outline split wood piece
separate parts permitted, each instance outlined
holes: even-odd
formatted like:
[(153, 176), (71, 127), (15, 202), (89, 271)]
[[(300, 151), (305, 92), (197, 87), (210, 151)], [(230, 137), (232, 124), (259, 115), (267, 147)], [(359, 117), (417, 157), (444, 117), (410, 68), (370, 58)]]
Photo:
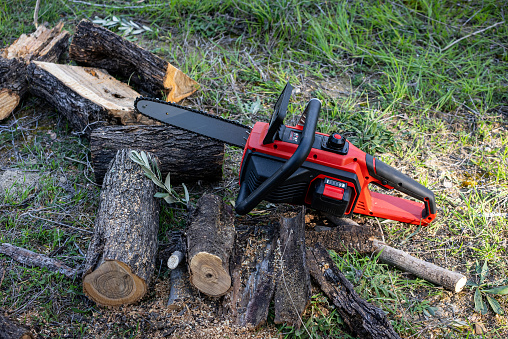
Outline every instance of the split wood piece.
[(225, 308), (230, 315), (234, 324), (241, 327), (249, 327), (257, 329), (266, 322), (269, 311), (269, 306), (272, 300), (275, 290), (276, 281), (278, 277), (275, 266), (275, 256), (277, 248), (278, 231), (272, 224), (264, 226), (257, 225), (242, 231), (238, 231), (231, 262), (232, 289), (225, 299)]
[(383, 311), (377, 307), (363, 300), (355, 291), (353, 286), (345, 277), (332, 260), (326, 250), (321, 244), (317, 243), (316, 247), (307, 249), (307, 261), (311, 276), (317, 282), (321, 289), (328, 297), (332, 301), (351, 334), (363, 339), (400, 338), (391, 325)]
[(159, 203), (154, 196), (156, 192), (155, 184), (145, 176), (141, 167), (129, 158), (129, 149), (118, 151), (105, 177), (100, 196), (98, 213), (95, 222), (94, 234), (87, 253), (83, 283), (83, 289), (85, 294), (99, 305), (110, 306), (115, 306), (133, 303), (139, 300), (145, 295), (154, 271), (157, 248), (157, 234), (159, 226)]
[(230, 206), (224, 203), (218, 196), (211, 194), (205, 194), (198, 201), (195, 210), (191, 213), (190, 220), (187, 231), (187, 256), (192, 284), (199, 290), (204, 293), (211, 296), (221, 296), (227, 293), (231, 285), (231, 279), (229, 267), (231, 253), (233, 248), (235, 235), (234, 220), (234, 215)]
[(135, 44), (101, 26), (83, 19), (78, 25), (70, 47), (70, 57), (79, 64), (102, 68), (114, 74), (120, 75), (139, 86), (153, 96), (160, 97), (162, 91), (167, 97), (167, 101), (178, 102), (195, 92), (200, 85), (180, 70), (169, 63)]
[(325, 248), (333, 250), (337, 252), (354, 251), (361, 253), (371, 253), (375, 251), (372, 239), (383, 237), (381, 231), (377, 228), (359, 225), (351, 219), (343, 218), (336, 218), (335, 222), (336, 226), (323, 231), (311, 230), (306, 230), (306, 242), (307, 246), (312, 247), (317, 243), (321, 243)]
[(16, 321), (10, 319), (4, 315), (4, 311), (0, 309), (0, 339), (30, 339), (35, 338), (30, 331)]
[[(317, 232), (309, 231), (306, 236), (310, 238), (308, 245), (314, 245), (318, 240), (325, 248), (341, 252), (351, 250), (357, 251), (361, 253), (375, 253), (380, 255), (378, 257), (381, 262), (394, 266), (403, 271), (411, 273), (418, 277), (443, 287), (456, 293), (460, 292), (464, 287), (467, 281), (466, 277), (458, 272), (454, 272), (417, 258), (413, 257), (408, 253), (389, 246), (376, 238), (380, 238), (383, 234), (376, 228), (362, 226), (350, 219), (334, 217), (328, 219), (338, 226), (330, 230)], [(337, 243), (331, 240), (333, 239), (340, 239)], [(343, 241), (343, 239), (352, 239), (352, 241)]]
[(387, 245), (381, 241), (373, 240), (373, 244), (375, 248), (375, 253), (379, 255), (379, 259), (385, 263), (394, 266), (403, 271), (408, 272), (416, 276), (452, 291), (456, 293), (460, 292), (465, 286), (467, 282), (467, 278), (463, 275), (457, 272), (454, 272), (423, 260), (416, 258), (406, 252), (394, 248)]
[(311, 290), (310, 277), (306, 262), (305, 237), (305, 208), (302, 208), (300, 212), (294, 217), (290, 218), (281, 218), (280, 223), (280, 233), (278, 247), (277, 262), (279, 273), (279, 277), (276, 288), (274, 297), (275, 307), (275, 314), (274, 323), (278, 324), (285, 323), (289, 325), (299, 327), (301, 324), (301, 316), (310, 300), (311, 294)]
[(188, 132), (171, 126), (148, 126), (138, 125), (136, 126), (103, 126), (92, 131), (90, 144), (93, 168), (96, 182), (101, 185), (109, 163), (119, 149), (130, 147), (154, 153), (160, 161), (160, 167), (163, 177), (171, 173), (171, 183), (188, 182), (195, 182), (199, 180), (213, 181), (221, 179), (224, 156), (224, 144), (197, 134)]
[(156, 122), (134, 111), (134, 100), (140, 95), (126, 84), (117, 80), (102, 70), (95, 68), (65, 65), (35, 61), (31, 63), (28, 69), (28, 73), (31, 83), (31, 92), (52, 104), (73, 126), (78, 131), (90, 132), (88, 127), (92, 124), (100, 123), (123, 124), (152, 124)]
[(64, 275), (69, 278), (74, 278), (78, 273), (78, 271), (66, 265), (62, 262), (58, 260), (53, 259), (41, 254), (36, 253), (26, 249), (22, 248), (6, 243), (2, 243), (0, 246), (0, 253), (8, 256), (18, 262), (31, 267), (35, 266), (38, 267), (44, 267), (53, 272), (56, 272)]
[(42, 25), (38, 27), (36, 31), (28, 36), (24, 34), (19, 37), (14, 43), (0, 52), (0, 120), (6, 119), (17, 106), (22, 98), (29, 88), (29, 83), (27, 80), (27, 67), (31, 60), (35, 60), (51, 62), (56, 62), (60, 56), (68, 48), (70, 34), (66, 31), (62, 31), (63, 26), (63, 22), (61, 22), (51, 30)]

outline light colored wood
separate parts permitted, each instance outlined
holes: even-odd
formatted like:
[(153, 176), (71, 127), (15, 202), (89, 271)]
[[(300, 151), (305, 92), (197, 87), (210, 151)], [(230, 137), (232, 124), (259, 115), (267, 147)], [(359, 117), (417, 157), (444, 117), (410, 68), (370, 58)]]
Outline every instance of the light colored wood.
[(168, 268), (173, 269), (175, 269), (180, 263), (183, 259), (184, 258), (184, 254), (180, 251), (176, 251), (172, 253), (167, 262), (167, 264)]
[(63, 85), (75, 93), (82, 98), (90, 101), (106, 110), (112, 118), (118, 118), (122, 124), (126, 125), (133, 124), (152, 124), (154, 121), (134, 111), (134, 101), (140, 94), (124, 83), (117, 80), (106, 72), (100, 69), (87, 67), (64, 65), (36, 61), (32, 63), (40, 69), (50, 74), (58, 80)]
[(194, 93), (199, 87), (199, 84), (177, 68), (169, 63), (168, 64), (166, 74), (163, 81), (163, 86), (167, 91), (167, 102), (178, 102)]
[(43, 25), (39, 26), (35, 32), (29, 35), (23, 34), (11, 45), (4, 49), (1, 56), (6, 59), (21, 58), (27, 62), (35, 57), (36, 58), (47, 54), (49, 50), (53, 47), (56, 42), (63, 38), (63, 36), (68, 35), (67, 31), (62, 32), (63, 22), (59, 22), (53, 29), (49, 29)]
[(0, 89), (0, 120), (6, 119), (18, 105), (20, 100), (20, 96), (15, 92), (11, 91), (10, 89), (4, 88), (5, 89)]
[(114, 260), (106, 260), (95, 270), (83, 278), (83, 288), (86, 294), (90, 297), (97, 303), (101, 305), (114, 306), (118, 306), (136, 301), (146, 294), (147, 290), (146, 282), (135, 274), (134, 275), (128, 265), (122, 262)]
[(52, 62), (56, 62), (60, 56), (68, 47), (70, 34), (66, 31), (62, 31), (63, 25), (62, 21), (58, 25), (51, 29), (44, 26), (39, 26), (35, 32), (29, 35), (23, 34), (11, 45), (0, 51), (0, 120), (7, 118), (17, 106), (30, 86), (28, 80), (27, 68), (30, 62), (34, 60)]
[(373, 240), (373, 244), (375, 248), (375, 253), (379, 255), (379, 259), (383, 262), (396, 267), (406, 272), (412, 273), (416, 276), (443, 287), (456, 293), (460, 292), (464, 287), (467, 281), (466, 277), (458, 272), (454, 272), (417, 258), (412, 256), (406, 252), (393, 248), (378, 240)]
[(212, 296), (217, 296), (225, 294), (229, 289), (231, 285), (231, 278), (229, 272), (224, 268), (228, 266), (228, 263), (224, 263), (218, 256), (205, 252), (199, 252), (193, 256), (190, 262), (190, 271), (192, 272), (191, 281), (193, 285), (201, 291)]

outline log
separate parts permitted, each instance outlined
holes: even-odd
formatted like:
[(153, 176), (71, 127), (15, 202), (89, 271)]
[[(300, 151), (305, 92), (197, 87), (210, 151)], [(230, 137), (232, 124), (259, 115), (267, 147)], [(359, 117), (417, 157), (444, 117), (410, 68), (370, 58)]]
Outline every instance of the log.
[(204, 293), (211, 296), (221, 296), (227, 293), (231, 285), (231, 279), (229, 267), (229, 261), (234, 243), (235, 233), (233, 212), (230, 206), (222, 202), (218, 196), (210, 194), (205, 194), (198, 200), (196, 208), (191, 214), (187, 232), (187, 256), (192, 284), (199, 290)]
[(257, 329), (266, 322), (269, 311), (269, 307), (275, 291), (277, 276), (275, 257), (277, 247), (278, 231), (272, 224), (249, 227), (241, 231), (237, 230), (237, 236), (231, 261), (232, 289), (225, 299), (225, 307), (227, 312), (235, 325)]
[(285, 323), (292, 326), (300, 327), (301, 323), (301, 316), (310, 301), (311, 291), (310, 277), (306, 262), (305, 235), (305, 208), (302, 208), (300, 212), (295, 216), (291, 218), (281, 218), (280, 223), (280, 235), (278, 247), (278, 260), (279, 277), (274, 297), (275, 307), (275, 314), (274, 323), (278, 324)]
[(157, 236), (159, 225), (159, 203), (154, 196), (156, 192), (155, 184), (144, 175), (143, 171), (139, 165), (130, 160), (129, 155), (130, 150), (119, 150), (105, 177), (100, 196), (98, 213), (95, 221), (94, 234), (86, 256), (85, 272), (83, 276), (83, 290), (88, 297), (99, 305), (110, 306), (115, 306), (133, 303), (141, 299), (146, 293), (154, 271), (157, 248)]
[(454, 272), (417, 258), (413, 257), (409, 253), (396, 249), (377, 239), (382, 237), (381, 231), (375, 228), (359, 225), (351, 219), (331, 217), (328, 219), (338, 226), (328, 231), (308, 231), (306, 235), (308, 237), (307, 246), (313, 246), (318, 242), (322, 244), (325, 248), (341, 252), (353, 250), (362, 253), (373, 253), (377, 254), (380, 261), (389, 265), (394, 266), (403, 271), (411, 273), (418, 277), (443, 287), (456, 293), (460, 292), (464, 287), (467, 281), (466, 277), (458, 272)]
[(387, 245), (381, 241), (374, 239), (373, 244), (376, 254), (379, 254), (379, 260), (384, 263), (394, 266), (403, 271), (408, 272), (416, 276), (433, 283), (441, 286), (453, 292), (458, 293), (464, 288), (467, 282), (467, 278), (463, 275), (457, 272), (454, 272), (423, 260), (416, 258), (406, 252), (394, 248)]
[(85, 132), (89, 135), (91, 128), (91, 124), (108, 124), (154, 124), (155, 121), (135, 112), (134, 101), (140, 95), (126, 84), (121, 82), (99, 69), (34, 61), (28, 66), (28, 73), (31, 83), (31, 93), (44, 99), (54, 106), (71, 124), (78, 131)]
[(31, 60), (35, 60), (51, 62), (56, 62), (62, 53), (67, 50), (70, 34), (66, 31), (62, 31), (63, 25), (62, 21), (52, 29), (48, 29), (43, 25), (39, 26), (35, 32), (29, 35), (22, 34), (15, 42), (0, 52), (0, 120), (6, 119), (17, 106), (29, 88), (29, 84), (27, 80), (27, 67)]
[(170, 126), (148, 126), (139, 125), (135, 126), (104, 126), (93, 130), (90, 139), (92, 162), (96, 183), (101, 184), (109, 163), (119, 149), (130, 147), (154, 153), (160, 161), (160, 167), (163, 177), (171, 172), (171, 181), (176, 183), (183, 182), (194, 182), (200, 180), (212, 181), (221, 179), (224, 156), (224, 144), (194, 133), (189, 132)]
[(172, 310), (178, 310), (182, 309), (187, 301), (192, 298), (192, 294), (189, 283), (189, 276), (184, 259), (185, 259), (186, 248), (184, 238), (182, 233), (178, 231), (173, 231), (171, 235), (171, 246), (170, 250), (174, 253), (167, 259), (168, 266), (171, 270), (170, 277), (171, 284), (170, 293), (168, 300), (167, 307)]
[(3, 310), (0, 310), (0, 339), (28, 339), (35, 338), (30, 331), (16, 321), (14, 321), (5, 316)]
[(167, 97), (167, 101), (178, 102), (195, 92), (199, 86), (197, 83), (180, 70), (169, 63), (135, 44), (101, 26), (94, 24), (84, 18), (78, 25), (70, 47), (69, 56), (79, 64), (106, 69), (107, 71), (125, 78), (153, 96), (160, 97), (162, 91)]
[(74, 278), (78, 273), (78, 271), (66, 265), (62, 262), (38, 253), (6, 243), (2, 243), (0, 246), (0, 253), (6, 255), (19, 262), (25, 265), (32, 267), (43, 267), (53, 272), (56, 272), (64, 275), (69, 278)]
[(323, 231), (311, 230), (307, 230), (305, 235), (306, 239), (306, 243), (308, 247), (314, 247), (316, 243), (321, 243), (325, 248), (333, 250), (337, 252), (356, 251), (359, 253), (371, 253), (375, 251), (375, 248), (372, 241), (373, 239), (382, 237), (381, 231), (376, 228), (366, 226), (362, 226), (350, 219), (344, 218), (337, 218), (334, 222), (336, 226)]
[(363, 300), (355, 291), (353, 286), (345, 277), (332, 260), (326, 250), (321, 244), (317, 243), (316, 247), (307, 249), (307, 261), (311, 276), (315, 280), (322, 290), (334, 304), (339, 315), (340, 315), (351, 334), (360, 338), (368, 339), (395, 338), (400, 338), (391, 325), (383, 311), (377, 307)]

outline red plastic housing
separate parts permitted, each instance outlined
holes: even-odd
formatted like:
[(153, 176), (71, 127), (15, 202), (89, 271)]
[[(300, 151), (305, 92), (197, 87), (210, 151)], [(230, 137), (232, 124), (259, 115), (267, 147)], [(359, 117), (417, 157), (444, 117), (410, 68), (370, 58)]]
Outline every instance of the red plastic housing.
[[(346, 182), (348, 186), (353, 188), (354, 196), (345, 214), (356, 213), (409, 223), (419, 225), (427, 225), (435, 219), (436, 214), (432, 214), (422, 217), (425, 211), (425, 205), (419, 202), (381, 193), (370, 191), (369, 184), (373, 183), (388, 189), (394, 188), (383, 184), (378, 180), (370, 176), (366, 162), (366, 154), (349, 142), (349, 149), (346, 155), (339, 154), (321, 149), (313, 148), (308, 156), (306, 161), (338, 170), (356, 174), (360, 188), (359, 194), (353, 184), (337, 178), (330, 177), (330, 179)], [(265, 154), (286, 160), (292, 156), (298, 146), (297, 144), (277, 140), (264, 146), (262, 142), (268, 128), (269, 123), (257, 122), (251, 132), (246, 144), (243, 158), (248, 150)], [(306, 205), (312, 200), (312, 193), (309, 185), (305, 199)], [(340, 192), (329, 192), (329, 194), (339, 194)], [(320, 133), (316, 133), (327, 137), (328, 135)], [(295, 129), (302, 129), (298, 125)], [(244, 160), (242, 157), (242, 165)]]

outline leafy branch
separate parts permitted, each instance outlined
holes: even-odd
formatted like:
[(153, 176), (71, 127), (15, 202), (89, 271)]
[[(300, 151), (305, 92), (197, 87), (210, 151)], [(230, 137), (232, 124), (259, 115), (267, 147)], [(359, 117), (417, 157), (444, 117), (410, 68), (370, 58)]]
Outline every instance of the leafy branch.
[(182, 183), (184, 191), (184, 195), (183, 199), (171, 186), (170, 181), (170, 174), (167, 175), (164, 182), (162, 182), (162, 176), (159, 168), (154, 159), (153, 159), (143, 151), (139, 152), (132, 150), (129, 155), (130, 159), (134, 162), (140, 165), (143, 170), (145, 175), (150, 179), (158, 186), (164, 190), (164, 192), (157, 192), (153, 197), (159, 198), (163, 198), (168, 204), (177, 203), (188, 205), (189, 201), (189, 194), (186, 186)]
[(153, 31), (149, 26), (141, 25), (136, 23), (131, 20), (127, 20), (124, 18), (119, 18), (115, 16), (109, 16), (103, 19), (96, 16), (92, 23), (101, 25), (109, 29), (117, 28), (119, 32), (122, 31), (122, 35), (126, 37), (129, 35), (137, 35), (149, 31)]
[[(508, 285), (503, 286), (499, 286), (488, 288), (489, 283), (484, 283), (488, 272), (487, 260), (481, 268), (479, 264), (477, 264), (476, 271), (479, 276), (478, 284), (469, 280), (467, 284), (471, 286), (475, 289), (474, 298), (475, 310), (480, 313), (484, 314), (488, 313), (488, 306), (489, 305), (496, 314), (503, 315), (504, 311), (498, 301), (490, 295), (508, 295)], [(483, 297), (484, 295), (487, 299), (488, 305), (484, 302)]]

